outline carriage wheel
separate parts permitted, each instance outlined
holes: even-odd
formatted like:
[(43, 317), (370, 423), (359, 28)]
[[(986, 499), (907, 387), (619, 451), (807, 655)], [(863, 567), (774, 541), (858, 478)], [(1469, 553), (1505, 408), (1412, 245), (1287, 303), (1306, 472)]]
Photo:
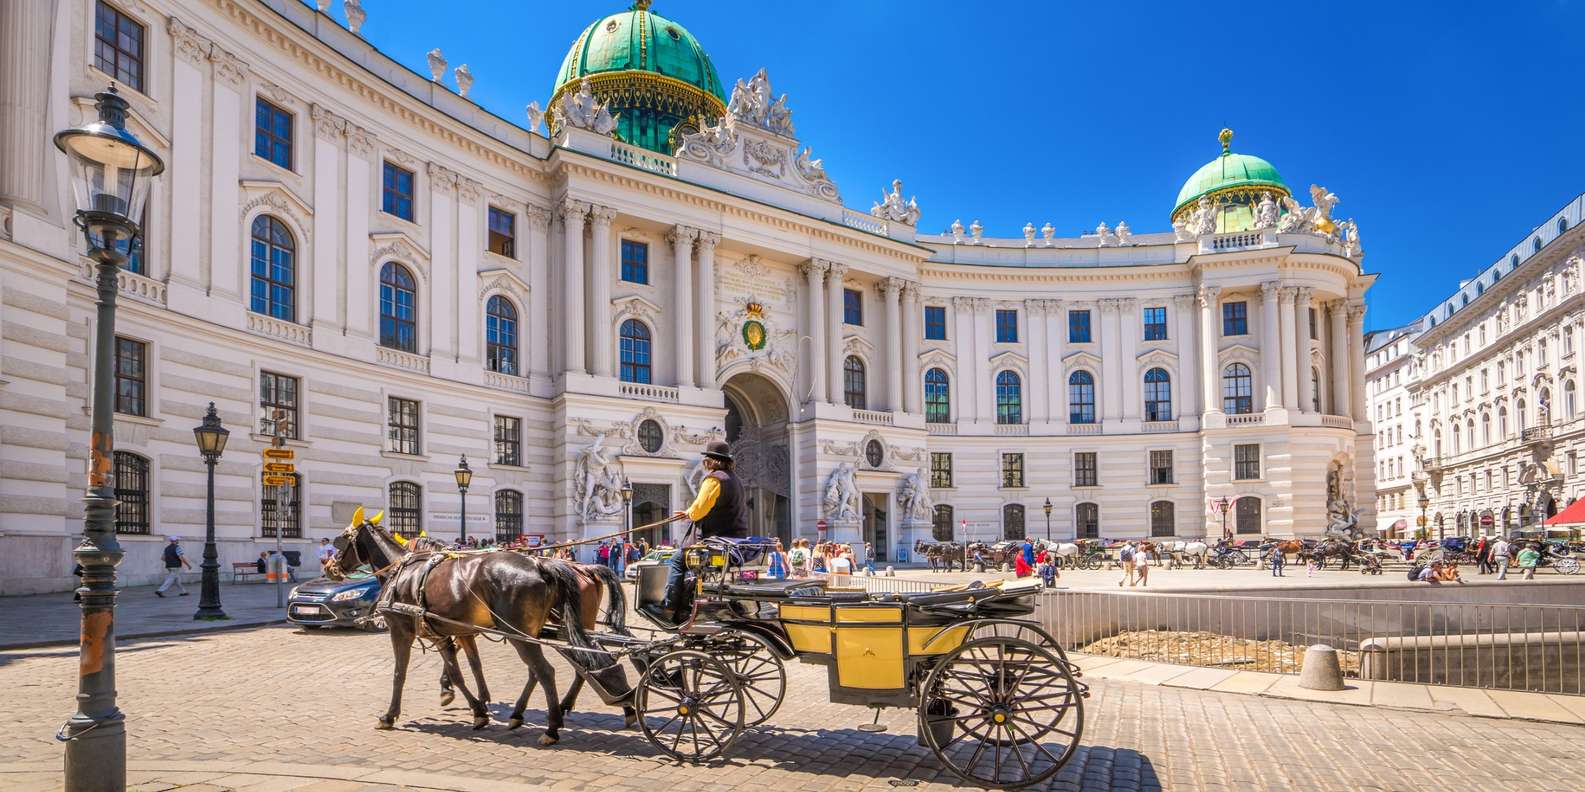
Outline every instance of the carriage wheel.
[(1040, 783), (1054, 776), (1074, 753), (1083, 729), (1083, 697), (1067, 663), (1037, 644), (1019, 637), (995, 636), (969, 640), (937, 663), (923, 684), (919, 714), (919, 728), (927, 744), (946, 767), (967, 782), (990, 788), (1014, 788)]
[(1578, 559), (1567, 557), (1559, 557), (1553, 559), (1553, 566), (1559, 574), (1568, 575), (1573, 575), (1579, 572), (1580, 566)]
[(646, 738), (662, 752), (680, 761), (699, 763), (720, 756), (733, 744), (744, 729), (745, 697), (735, 675), (727, 665), (700, 651), (684, 649), (665, 654), (648, 666), (633, 695), (640, 726)]
[(752, 633), (737, 631), (729, 631), (709, 638), (707, 642), (709, 653), (728, 665), (736, 676), (746, 700), (745, 727), (757, 726), (769, 720), (783, 702), (786, 686), (786, 673), (783, 663), (766, 640)]
[(1102, 558), (1097, 555), (1092, 555), (1084, 560), (1083, 567), (1088, 570), (1099, 570), (1102, 568), (1103, 562)]

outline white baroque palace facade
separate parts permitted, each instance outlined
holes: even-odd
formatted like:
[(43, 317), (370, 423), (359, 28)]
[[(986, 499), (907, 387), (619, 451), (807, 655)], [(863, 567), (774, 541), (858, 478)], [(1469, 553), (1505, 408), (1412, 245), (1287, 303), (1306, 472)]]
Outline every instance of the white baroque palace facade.
[[(1585, 451), (1585, 412), (1582, 408), (1581, 326), (1585, 316), (1585, 230), (1585, 195), (1578, 196), (1548, 217), (1417, 322), (1418, 333), (1410, 336), (1414, 358), (1406, 384), (1410, 404), (1413, 497), (1427, 496), (1428, 533), (1432, 536), (1467, 536), (1530, 529), (1585, 494), (1585, 482), (1579, 478), (1579, 458)], [(1394, 393), (1371, 393), (1374, 410)]]
[[(212, 400), (232, 433), (217, 470), (217, 521), (223, 562), (253, 559), (279, 529), (298, 549), (341, 528), (357, 505), (386, 509), (394, 526), (452, 538), (463, 526), (452, 471), (464, 454), (474, 470), (466, 510), (469, 535), (597, 536), (623, 525), (622, 482), (631, 482), (635, 524), (659, 518), (689, 501), (700, 448), (716, 436), (733, 442), (759, 534), (869, 540), (891, 561), (918, 537), (1056, 536), (1217, 535), (1223, 516), (1207, 505), (1225, 498), (1230, 531), (1311, 536), (1347, 514), (1373, 528), (1376, 459), (1364, 387), (1362, 256), (1355, 224), (1329, 216), (1336, 197), (1317, 187), (1302, 207), (1267, 162), (1228, 150), (1189, 179), (1165, 233), (1132, 233), (1124, 222), (1073, 238), (1028, 224), (1013, 238), (987, 236), (977, 221), (939, 236), (917, 233), (918, 208), (895, 181), (869, 211), (853, 210), (795, 132), (785, 96), (774, 98), (764, 72), (738, 82), (727, 102), (706, 56), (691, 80), (656, 80), (716, 114), (663, 135), (637, 112), (612, 112), (631, 73), (597, 72), (581, 54), (590, 36), (650, 35), (640, 52), (692, 37), (642, 4), (597, 21), (575, 44), (547, 115), (535, 104), (520, 127), (467, 100), (471, 74), (449, 88), (444, 55), (432, 52), (430, 76), (403, 69), (356, 34), (366, 11), (348, 2), (349, 25), (296, 0), (41, 0), (0, 6), (0, 258), (0, 593), (67, 588), (86, 475), (94, 291), (66, 198), (66, 166), (49, 137), (91, 114), (92, 95), (114, 79), (132, 106), (128, 127), (165, 159), (139, 243), (119, 283), (115, 443), (125, 580), (153, 580), (163, 534), (202, 540), (206, 471), (190, 433)], [(260, 487), (261, 450), (279, 431), (296, 454), (298, 485), (286, 499)]]

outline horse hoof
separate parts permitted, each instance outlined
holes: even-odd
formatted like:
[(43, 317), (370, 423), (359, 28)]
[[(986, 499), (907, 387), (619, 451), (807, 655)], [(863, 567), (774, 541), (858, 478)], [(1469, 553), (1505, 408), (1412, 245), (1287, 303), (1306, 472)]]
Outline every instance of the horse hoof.
[(624, 716), (624, 728), (632, 728), (638, 725), (638, 719), (636, 713), (629, 713)]
[(483, 729), (488, 725), (489, 721), (488, 717), (484, 716), (475, 716), (472, 722), (472, 728), (475, 730), (479, 730)]
[(558, 742), (558, 738), (547, 733), (541, 736), (538, 741), (539, 746), (544, 747), (552, 746)]
[(377, 721), (376, 729), (386, 731), (393, 730), (394, 726), (394, 719), (388, 719), (382, 718)]
[(508, 726), (509, 730), (515, 730), (523, 725), (523, 719), (520, 717), (513, 717), (509, 719)]
[(455, 693), (451, 690), (445, 690), (440, 693), (440, 705), (444, 707), (452, 703), (455, 699)]

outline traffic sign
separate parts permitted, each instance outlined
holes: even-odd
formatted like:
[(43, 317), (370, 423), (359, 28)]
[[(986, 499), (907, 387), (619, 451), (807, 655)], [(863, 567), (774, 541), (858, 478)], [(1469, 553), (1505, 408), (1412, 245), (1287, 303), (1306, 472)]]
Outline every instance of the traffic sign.
[(816, 524), (817, 531), (824, 531), (828, 530), (829, 526), (828, 522), (823, 519), (819, 519)]
[(295, 451), (287, 448), (278, 448), (268, 447), (262, 450), (263, 458), (288, 460), (295, 458)]
[(291, 476), (277, 475), (266, 475), (262, 477), (262, 482), (264, 486), (280, 486), (289, 487), (293, 485), (293, 479)]
[(295, 473), (295, 467), (293, 463), (275, 462), (268, 462), (263, 465), (263, 469), (264, 473), (285, 474)]

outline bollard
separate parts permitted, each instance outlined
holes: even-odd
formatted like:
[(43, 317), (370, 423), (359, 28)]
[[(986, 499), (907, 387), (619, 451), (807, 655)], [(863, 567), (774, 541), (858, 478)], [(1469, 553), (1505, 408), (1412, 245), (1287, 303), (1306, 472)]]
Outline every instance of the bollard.
[(1298, 686), (1305, 689), (1325, 691), (1339, 691), (1345, 689), (1338, 653), (1334, 648), (1323, 644), (1309, 646), (1305, 653)]

